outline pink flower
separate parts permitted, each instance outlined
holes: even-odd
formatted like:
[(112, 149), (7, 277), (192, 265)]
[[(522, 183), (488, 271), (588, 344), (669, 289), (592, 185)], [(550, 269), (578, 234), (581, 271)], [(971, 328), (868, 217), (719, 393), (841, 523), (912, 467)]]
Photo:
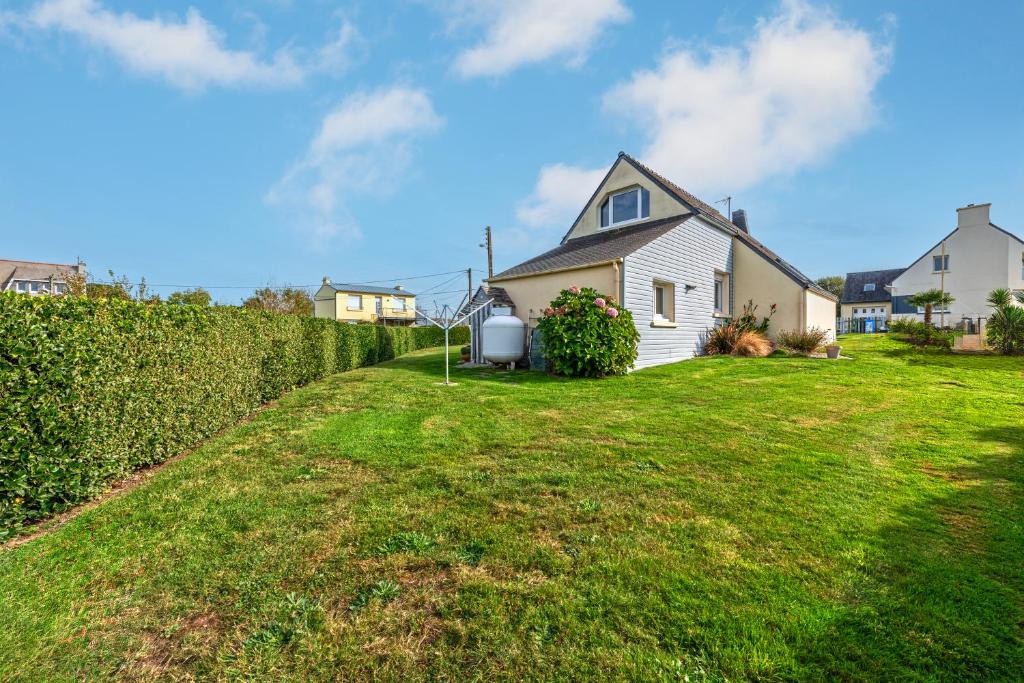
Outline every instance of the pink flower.
[(573, 286), (572, 286), (567, 290), (572, 294), (578, 294), (581, 292), (580, 291), (579, 287)]
[(544, 309), (543, 314), (546, 316), (552, 316), (554, 313), (554, 309), (550, 307), (548, 307)]
[(604, 299), (600, 297), (599, 297), (594, 300), (594, 305), (600, 308), (604, 308), (606, 305), (606, 303)]
[(606, 310), (606, 313), (609, 317), (614, 318), (618, 317), (619, 313), (617, 309), (612, 307), (608, 307)]

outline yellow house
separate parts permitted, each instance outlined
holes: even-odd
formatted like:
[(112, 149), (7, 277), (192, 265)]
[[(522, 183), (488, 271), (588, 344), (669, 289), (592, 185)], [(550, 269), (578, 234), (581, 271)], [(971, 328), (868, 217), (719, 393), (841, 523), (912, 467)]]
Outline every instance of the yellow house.
[(819, 328), (834, 339), (836, 298), (749, 234), (746, 213), (738, 210), (728, 217), (625, 153), (621, 153), (557, 247), (488, 278), (488, 287), (502, 289), (514, 306), (513, 313), (533, 329), (549, 303), (564, 287), (591, 287), (612, 296), (632, 312), (640, 337), (635, 367), (640, 368), (689, 358), (701, 352), (704, 332), (741, 314), (747, 300), (756, 305), (759, 318), (775, 308), (767, 334), (774, 337), (783, 331)]
[(332, 284), (329, 278), (325, 276), (321, 287), (316, 293), (314, 299), (314, 317), (326, 318), (349, 323), (363, 323), (406, 326), (412, 325), (416, 320), (415, 295), (407, 291), (399, 284), (392, 288), (342, 284)]

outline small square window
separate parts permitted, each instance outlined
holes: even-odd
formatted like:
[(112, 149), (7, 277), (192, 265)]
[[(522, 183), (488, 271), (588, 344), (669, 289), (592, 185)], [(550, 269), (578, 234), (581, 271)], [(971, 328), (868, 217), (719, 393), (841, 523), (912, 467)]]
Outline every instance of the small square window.
[(865, 283), (863, 287), (863, 291), (866, 292), (871, 292), (875, 291), (875, 283)]
[(31, 290), (34, 294), (39, 292), (41, 288), (41, 284), (37, 282), (32, 282), (31, 285)]
[(404, 312), (406, 309), (406, 302), (404, 298), (393, 298), (393, 310), (397, 312)]
[(653, 317), (655, 322), (673, 322), (675, 315), (674, 288), (670, 283), (662, 282), (655, 282), (653, 286), (654, 306), (654, 315)]
[(949, 254), (944, 255), (937, 255), (933, 256), (933, 272), (938, 272), (949, 271)]
[(347, 308), (350, 310), (362, 310), (362, 295), (349, 295), (347, 299)]

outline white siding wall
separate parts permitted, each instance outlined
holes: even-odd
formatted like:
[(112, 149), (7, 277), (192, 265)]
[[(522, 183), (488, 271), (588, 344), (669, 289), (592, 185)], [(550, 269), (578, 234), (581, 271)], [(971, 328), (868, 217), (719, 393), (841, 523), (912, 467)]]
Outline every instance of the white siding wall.
[[(699, 353), (701, 333), (715, 325), (714, 306), (714, 277), (716, 270), (732, 274), (732, 237), (698, 218), (691, 219), (626, 257), (623, 276), (623, 302), (632, 313), (640, 334), (639, 352), (635, 367), (642, 368), (691, 358)], [(674, 284), (675, 328), (651, 327), (654, 316), (653, 283), (657, 280)], [(687, 292), (684, 285), (695, 285), (695, 289)]]

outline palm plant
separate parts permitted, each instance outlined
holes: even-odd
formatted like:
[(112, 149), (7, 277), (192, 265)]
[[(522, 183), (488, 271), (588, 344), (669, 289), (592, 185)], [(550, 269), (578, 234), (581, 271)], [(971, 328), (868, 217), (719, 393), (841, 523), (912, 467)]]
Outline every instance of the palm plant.
[(993, 307), (994, 311), (987, 321), (986, 336), (988, 344), (1002, 354), (1015, 354), (1024, 352), (1024, 309), (1014, 303), (1024, 304), (1024, 292), (1011, 293), (1008, 289), (996, 289), (991, 292), (987, 299), (988, 304)]
[(924, 324), (931, 326), (933, 307), (938, 306), (947, 307), (956, 300), (948, 293), (938, 289), (930, 289), (913, 295), (908, 297), (907, 301), (910, 305), (924, 308)]

